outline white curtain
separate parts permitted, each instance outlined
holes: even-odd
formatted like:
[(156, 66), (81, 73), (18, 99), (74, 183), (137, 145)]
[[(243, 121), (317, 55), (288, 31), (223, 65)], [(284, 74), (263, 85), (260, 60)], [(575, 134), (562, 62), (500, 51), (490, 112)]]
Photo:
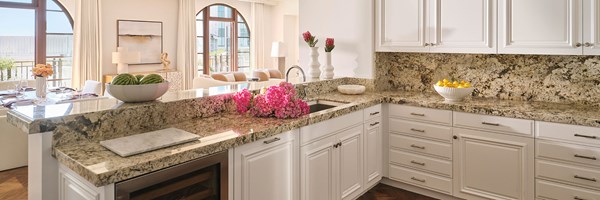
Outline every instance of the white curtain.
[(101, 33), (100, 24), (100, 5), (99, 0), (78, 0), (78, 13), (75, 20), (74, 31), (74, 50), (72, 74), (72, 86), (76, 88), (81, 88), (84, 84), (86, 80), (92, 80), (101, 81), (102, 76), (101, 55), (101, 44), (100, 37)]
[(196, 45), (196, 21), (195, 0), (179, 0), (178, 34), (177, 49), (177, 64), (179, 68), (183, 73), (183, 89), (193, 89), (193, 79), (197, 76)]

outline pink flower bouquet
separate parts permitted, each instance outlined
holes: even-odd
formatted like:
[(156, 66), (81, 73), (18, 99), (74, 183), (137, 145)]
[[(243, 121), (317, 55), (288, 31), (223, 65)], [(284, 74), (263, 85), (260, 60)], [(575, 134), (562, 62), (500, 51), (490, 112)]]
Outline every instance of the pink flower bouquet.
[(277, 86), (272, 86), (267, 89), (265, 93), (253, 96), (247, 89), (245, 89), (237, 93), (233, 97), (238, 113), (243, 114), (248, 112), (255, 117), (274, 117), (282, 119), (289, 118), (296, 118), (305, 115), (309, 113), (309, 107), (307, 103), (296, 97), (296, 90), (292, 84), (286, 82), (282, 82)]

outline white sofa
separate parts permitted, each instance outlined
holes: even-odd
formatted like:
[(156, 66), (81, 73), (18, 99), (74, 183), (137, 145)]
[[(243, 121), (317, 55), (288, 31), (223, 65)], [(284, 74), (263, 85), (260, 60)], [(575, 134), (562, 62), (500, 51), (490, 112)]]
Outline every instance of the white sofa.
[(239, 78), (240, 73), (237, 73), (239, 81), (232, 79), (230, 74), (226, 74), (229, 78), (227, 79), (231, 81), (222, 81), (223, 79), (219, 77), (220, 80), (216, 80), (209, 76), (205, 75), (201, 75), (193, 80), (193, 88), (195, 89), (215, 87), (220, 86), (233, 85), (245, 83), (256, 83), (255, 85), (267, 86), (276, 85), (285, 80), (283, 77), (279, 76), (275, 73), (272, 79), (269, 70), (259, 70), (254, 72), (253, 71), (253, 76), (259, 78), (259, 82), (252, 82), (248, 81), (245, 77)]

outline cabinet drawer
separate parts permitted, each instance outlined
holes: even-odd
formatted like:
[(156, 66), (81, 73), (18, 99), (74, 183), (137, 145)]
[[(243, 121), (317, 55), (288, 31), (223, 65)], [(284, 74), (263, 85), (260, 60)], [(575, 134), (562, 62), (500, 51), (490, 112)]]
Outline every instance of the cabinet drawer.
[(302, 146), (307, 144), (311, 142), (328, 136), (333, 134), (338, 131), (348, 128), (357, 124), (363, 124), (363, 110), (359, 111), (348, 114), (331, 119), (314, 124), (305, 127), (301, 127), (300, 132), (300, 140)]
[(563, 200), (600, 200), (600, 191), (591, 190), (577, 187), (570, 186), (538, 179), (536, 182), (536, 198), (540, 199)]
[(379, 105), (372, 106), (368, 108), (364, 109), (364, 118), (365, 120), (369, 120), (374, 118), (379, 117), (382, 115), (382, 108), (381, 104), (377, 104)]
[(451, 144), (444, 143), (415, 138), (396, 134), (390, 134), (389, 139), (389, 143), (391, 147), (399, 148), (402, 149), (414, 152), (418, 152), (449, 159), (453, 158), (452, 157), (452, 148)]
[(451, 127), (442, 126), (438, 125), (432, 125), (424, 123), (410, 121), (391, 118), (389, 120), (389, 130), (393, 132), (414, 135), (420, 137), (424, 137), (446, 141), (451, 141), (452, 136), (452, 132)]
[(600, 166), (600, 148), (596, 148), (583, 146), (566, 144), (562, 143), (547, 141), (537, 140), (536, 146), (537, 148), (536, 152), (538, 158), (542, 157), (556, 159), (566, 161), (592, 165)]
[(519, 135), (525, 135), (532, 136), (533, 130), (534, 121), (532, 120), (517, 119), (511, 118), (483, 115), (467, 113), (457, 112), (453, 112), (454, 127), (473, 128), (494, 131), (498, 131), (511, 133), (515, 133)]
[(549, 161), (536, 160), (536, 171), (537, 177), (542, 178), (546, 178), (558, 180), (587, 186), (591, 187), (600, 188), (600, 168), (590, 168), (578, 166), (574, 166), (560, 163), (548, 162)]
[(536, 135), (541, 138), (547, 138), (563, 140), (581, 143), (596, 145), (600, 145), (600, 128), (588, 127), (582, 126), (561, 124), (545, 122), (536, 122)]
[(440, 174), (440, 175), (451, 176), (452, 172), (452, 164), (450, 161), (437, 159), (424, 156), (392, 149), (391, 149), (389, 153), (389, 161), (393, 164), (403, 165), (418, 169)]
[(397, 180), (403, 182), (419, 186), (438, 191), (443, 193), (450, 194), (452, 189), (452, 182), (450, 179), (421, 172), (398, 166), (394, 165), (390, 165), (389, 171), (389, 175), (391, 179)]
[(391, 104), (389, 106), (389, 115), (392, 117), (399, 117), (407, 119), (422, 121), (426, 121), (438, 123), (448, 125), (452, 125), (452, 111), (447, 110), (443, 110), (424, 108), (408, 106)]

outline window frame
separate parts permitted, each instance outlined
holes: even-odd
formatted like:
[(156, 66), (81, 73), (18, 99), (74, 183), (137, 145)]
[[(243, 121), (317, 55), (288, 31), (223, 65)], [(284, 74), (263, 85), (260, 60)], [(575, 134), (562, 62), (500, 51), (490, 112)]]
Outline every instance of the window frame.
[[(57, 0), (49, 0), (54, 2), (61, 10), (49, 10), (47, 7), (47, 0), (32, 0), (32, 3), (3, 2), (4, 1), (0, 0), (0, 8), (25, 9), (34, 10), (35, 15), (34, 20), (34, 27), (35, 25), (34, 34), (34, 65), (38, 63), (48, 63), (47, 48), (47, 39), (48, 35), (72, 35), (74, 34), (60, 33), (47, 33), (47, 12), (60, 12), (64, 13), (69, 22), (72, 29), (74, 29), (74, 22), (71, 14), (65, 7), (62, 3)], [(66, 79), (56, 79), (51, 81), (63, 81)]]
[[(202, 14), (202, 20), (203, 31), (202, 36), (196, 34), (196, 38), (199, 39), (201, 37), (203, 46), (202, 48), (203, 70), (203, 74), (210, 75), (210, 36), (210, 22), (212, 21), (227, 22), (231, 23), (230, 38), (231, 50), (230, 65), (232, 72), (236, 72), (239, 68), (238, 57), (238, 37), (239, 25), (238, 16), (243, 20), (245, 25), (248, 32), (248, 37), (240, 37), (243, 38), (251, 38), (251, 32), (249, 28), (248, 23), (244, 17), (240, 14), (238, 10), (233, 7), (226, 4), (218, 3), (216, 4), (212, 4), (205, 7), (196, 13), (196, 22), (201, 21), (197, 17)], [(213, 6), (223, 6), (231, 9), (231, 18), (215, 17), (210, 17), (210, 8)], [(200, 52), (196, 52), (196, 55), (200, 54)], [(193, 66), (197, 68), (199, 66)]]

